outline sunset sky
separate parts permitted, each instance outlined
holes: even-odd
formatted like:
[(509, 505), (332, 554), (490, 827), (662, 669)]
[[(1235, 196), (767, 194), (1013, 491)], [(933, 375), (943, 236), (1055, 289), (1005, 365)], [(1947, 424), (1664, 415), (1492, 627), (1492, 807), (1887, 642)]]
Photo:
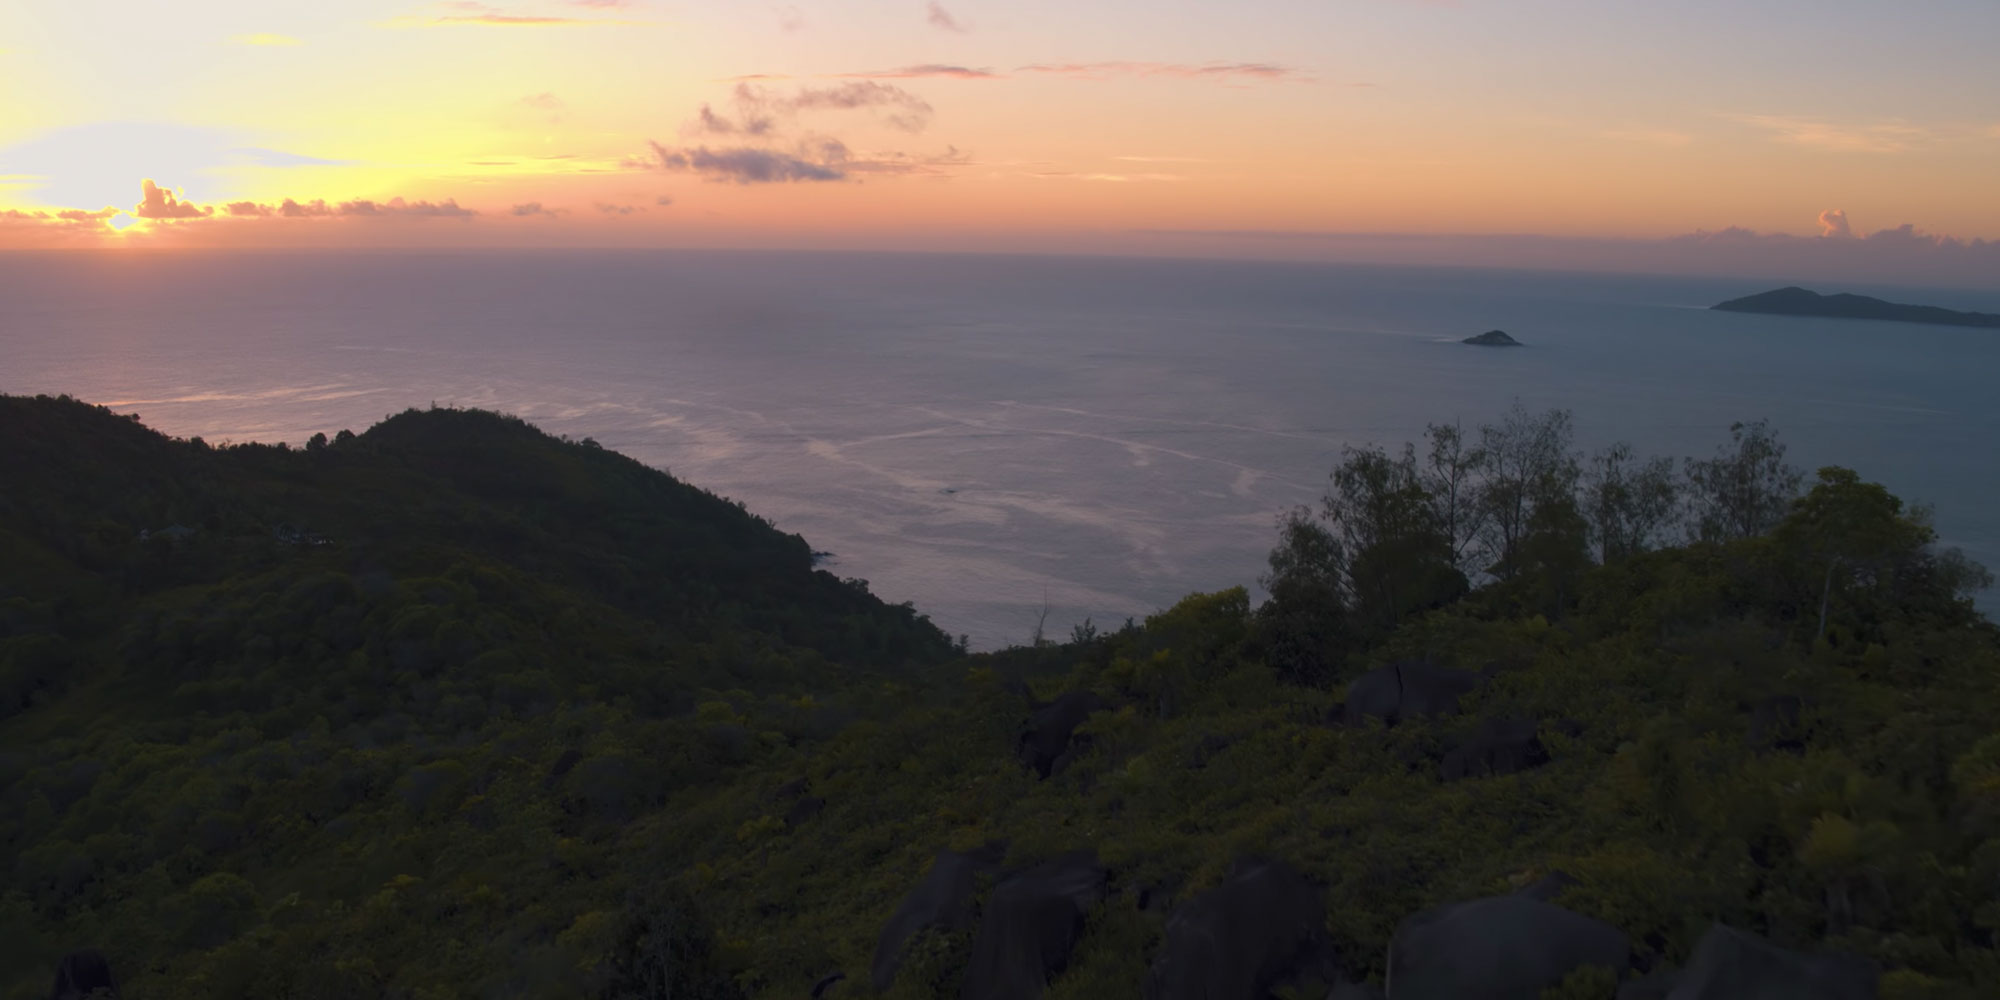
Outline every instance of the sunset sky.
[(350, 0), (346, 2), (21, 0), (0, 8), (0, 246), (828, 246), (1169, 252), (1336, 249), (1357, 238), (1547, 236), (1566, 247), (1697, 239), (1815, 252), (1806, 241), (1892, 244), (1991, 269), (2000, 232), (2000, 5), (1988, 0), (1681, 0), (1262, 0), (1230, 4), (1156, 0), (964, 0), (702, 4), (669, 0)]

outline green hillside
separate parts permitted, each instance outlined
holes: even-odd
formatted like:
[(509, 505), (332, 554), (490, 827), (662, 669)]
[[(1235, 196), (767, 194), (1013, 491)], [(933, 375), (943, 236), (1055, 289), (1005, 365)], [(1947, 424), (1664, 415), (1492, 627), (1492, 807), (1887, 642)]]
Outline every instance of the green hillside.
[[(1968, 603), (1984, 572), (1935, 547), (1922, 514), (1841, 468), (1802, 483), (1767, 430), (1751, 425), (1711, 459), (1675, 464), (1571, 452), (1566, 417), (1515, 413), (1477, 435), (1434, 427), (1422, 451), (1349, 451), (1322, 510), (1282, 518), (1261, 605), (1242, 588), (1197, 595), (1122, 629), (1078, 625), (1067, 641), (966, 657), (920, 615), (814, 568), (810, 547), (730, 503), (613, 453), (485, 412), (416, 410), (303, 449), (174, 442), (128, 419), (68, 399), (0, 397), (0, 835), (9, 867), (0, 912), (0, 997), (43, 997), (64, 954), (102, 951), (127, 997), (776, 997), (869, 997), (887, 956), (889, 997), (1001, 996), (1024, 960), (998, 939), (1026, 912), (1050, 998), (1183, 997), (1169, 939), (1260, 858), (1300, 880), (1312, 974), (1257, 977), (1240, 995), (1320, 996), (1342, 979), (1420, 997), (1409, 918), (1438, 905), (1530, 889), (1629, 938), (1630, 961), (1577, 969), (1546, 996), (1605, 999), (1647, 977), (1702, 962), (1696, 945), (1716, 921), (1789, 949), (1868, 959), (1887, 998), (2000, 996), (2000, 635)], [(962, 852), (968, 894), (883, 948), (883, 932), (943, 851)], [(1084, 872), (1075, 925), (1021, 902), (1019, 872)], [(1452, 686), (1420, 710), (1418, 685)]]

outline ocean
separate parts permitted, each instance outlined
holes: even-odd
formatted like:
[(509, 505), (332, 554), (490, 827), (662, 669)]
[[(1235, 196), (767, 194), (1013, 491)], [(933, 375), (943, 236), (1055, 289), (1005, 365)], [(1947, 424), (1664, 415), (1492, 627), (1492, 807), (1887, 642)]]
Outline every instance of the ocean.
[[(1087, 617), (1103, 628), (1165, 608), (1189, 592), (1256, 584), (1281, 511), (1317, 500), (1344, 445), (1411, 441), (1432, 421), (1493, 421), (1512, 404), (1573, 410), (1580, 447), (1627, 440), (1643, 454), (1710, 456), (1736, 420), (1770, 419), (1800, 467), (1843, 464), (1933, 508), (1942, 541), (2000, 568), (2000, 334), (1987, 330), (1714, 313), (1706, 305), (1791, 281), (1150, 259), (697, 251), (489, 253), (0, 253), (0, 393), (65, 393), (135, 414), (165, 433), (224, 441), (289, 441), (366, 426), (409, 406), (452, 405), (514, 412), (553, 433), (589, 438), (738, 501), (833, 555), (826, 568), (919, 609), (978, 649), (1027, 641), (1040, 621), (1057, 638)], [(2000, 312), (2000, 293), (1842, 287), (1898, 300)], [(1459, 339), (1498, 327), (1527, 344), (1518, 350), (1464, 346)]]

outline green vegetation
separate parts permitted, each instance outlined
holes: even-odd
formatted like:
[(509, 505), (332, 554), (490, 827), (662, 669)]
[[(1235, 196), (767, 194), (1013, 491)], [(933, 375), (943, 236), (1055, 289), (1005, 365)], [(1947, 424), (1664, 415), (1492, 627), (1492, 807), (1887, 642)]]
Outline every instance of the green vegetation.
[[(41, 997), (60, 955), (87, 946), (107, 953), (128, 998), (805, 996), (823, 976), (846, 972), (838, 997), (865, 997), (878, 931), (939, 850), (1004, 842), (1008, 869), (1093, 847), (1112, 875), (1051, 998), (1137, 996), (1166, 917), (1141, 891), (1187, 899), (1248, 854), (1282, 858), (1325, 886), (1327, 932), (1348, 975), (1377, 981), (1397, 922), (1434, 904), (1509, 891), (1555, 870), (1574, 878), (1556, 902), (1624, 930), (1649, 962), (1678, 965), (1716, 919), (1794, 947), (1860, 953), (1883, 963), (1887, 998), (2000, 996), (2000, 635), (1967, 602), (1984, 571), (1934, 547), (1924, 516), (1846, 469), (1821, 469), (1807, 490), (1768, 428), (1746, 424), (1715, 457), (1674, 467), (1620, 450), (1574, 455), (1566, 415), (1517, 412), (1476, 431), (1434, 426), (1420, 445), (1346, 454), (1321, 509), (1283, 518), (1261, 606), (1241, 588), (1200, 595), (1118, 630), (1077, 627), (1069, 641), (966, 657), (919, 614), (813, 568), (810, 548), (733, 505), (587, 442), (561, 442), (508, 417), (456, 410), (413, 411), (303, 449), (171, 441), (125, 418), (66, 399), (0, 397), (0, 835), (9, 867), (0, 903), (0, 997)], [(1346, 684), (1371, 668), (1417, 659), (1484, 672), (1456, 715), (1339, 725)], [(1514, 773), (1442, 780), (1438, 760), (1486, 719), (1539, 720), (1548, 763)], [(1087, 690), (1111, 706), (1083, 722), (1075, 756), (1043, 780), (1014, 754), (1028, 708), (1022, 685), (1043, 700)], [(919, 934), (889, 996), (956, 996), (972, 935)], [(1551, 995), (1609, 998), (1616, 975), (1586, 968)]]

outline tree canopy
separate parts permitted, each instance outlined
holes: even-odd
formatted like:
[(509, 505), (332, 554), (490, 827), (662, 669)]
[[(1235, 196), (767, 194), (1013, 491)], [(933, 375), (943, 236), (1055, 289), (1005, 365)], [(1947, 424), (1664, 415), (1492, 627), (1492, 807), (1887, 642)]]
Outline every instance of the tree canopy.
[[(2000, 742), (2000, 636), (1967, 599), (1989, 577), (1936, 543), (1925, 515), (1849, 469), (1825, 468), (1802, 494), (1768, 430), (1700, 466), (1570, 449), (1566, 420), (1517, 411), (1477, 435), (1433, 428), (1422, 447), (1353, 449), (1330, 478), (1327, 503), (1282, 518), (1261, 605), (1239, 586), (1196, 595), (1119, 629), (1076, 628), (1068, 641), (966, 656), (917, 613), (813, 567), (810, 547), (733, 504), (613, 453), (480, 411), (416, 410), (302, 449), (176, 441), (72, 399), (0, 399), (0, 840), (10, 867), (0, 903), (0, 997), (41, 997), (65, 953), (102, 951), (127, 997), (800, 997), (840, 974), (839, 996), (870, 997), (881, 932), (944, 850), (965, 855), (967, 906), (993, 901), (998, 878), (1090, 851), (1105, 873), (1046, 997), (1139, 996), (1180, 907), (1230, 880), (1242, 858), (1279, 858), (1321, 904), (1330, 972), (1378, 984), (1402, 922), (1443, 904), (1548, 884), (1555, 904), (1627, 934), (1639, 963), (1660, 971), (1689, 965), (1713, 920), (1790, 948), (1866, 958), (1890, 999), (2000, 995)], [(886, 997), (958, 996), (982, 923), (942, 921), (898, 948)], [(1583, 969), (1551, 995), (1608, 999), (1631, 970)], [(1448, 680), (1451, 695), (1384, 718), (1368, 699), (1385, 676), (1395, 699)], [(1054, 741), (1059, 763), (1037, 770), (1023, 748)]]

